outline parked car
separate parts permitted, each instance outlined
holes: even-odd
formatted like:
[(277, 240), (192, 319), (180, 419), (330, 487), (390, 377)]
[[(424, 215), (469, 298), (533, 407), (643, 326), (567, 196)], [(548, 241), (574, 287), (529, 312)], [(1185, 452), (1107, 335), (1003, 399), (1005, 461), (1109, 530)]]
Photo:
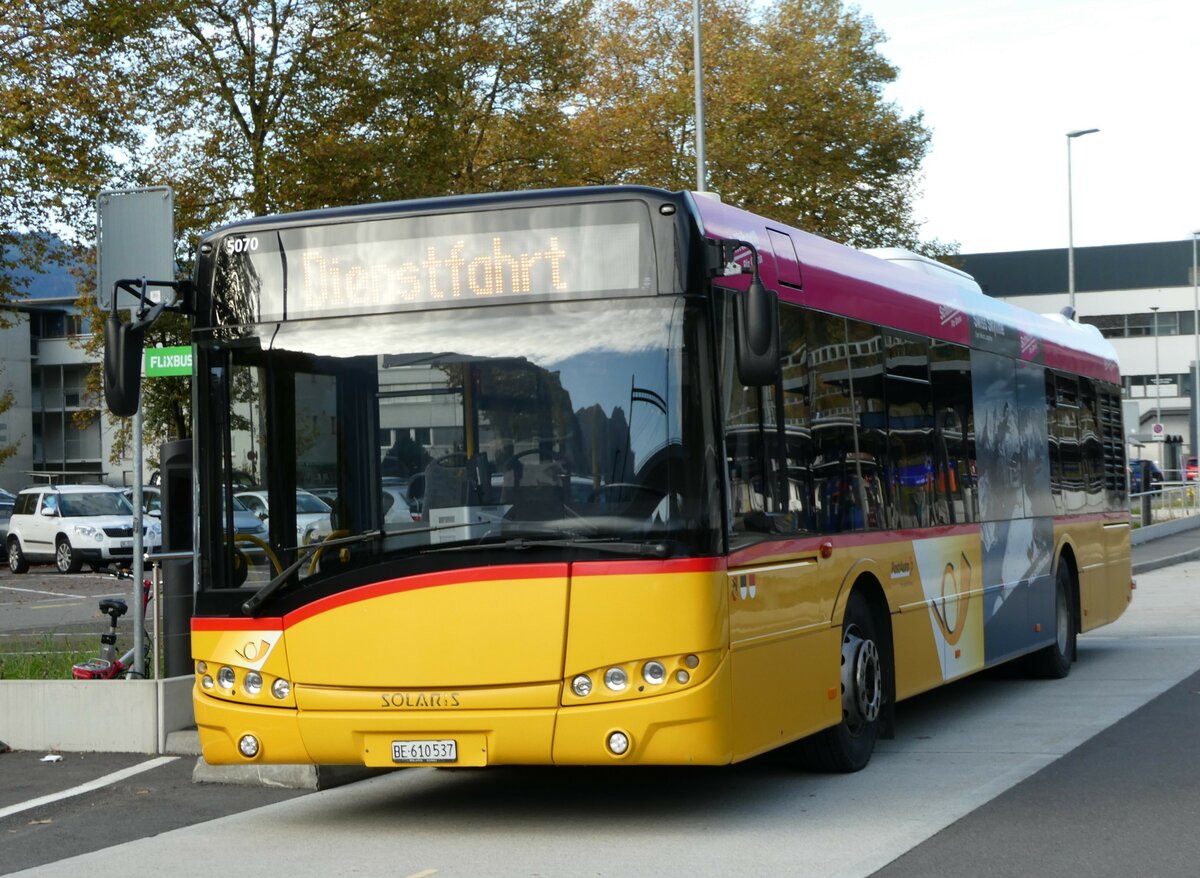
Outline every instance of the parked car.
[[(235, 495), (232, 502), (234, 531), (238, 534), (249, 534), (265, 540), (267, 533), (267, 528), (263, 521), (240, 500)], [(161, 487), (154, 485), (145, 485), (143, 489), (143, 508), (146, 515), (161, 519), (162, 514)], [(133, 488), (128, 488), (123, 491), (132, 505)]]
[(6, 537), (8, 521), (14, 506), (16, 495), (4, 489), (0, 489), (0, 538)]
[[(113, 564), (129, 564), (133, 556), (133, 508), (120, 488), (97, 485), (59, 485), (26, 488), (17, 495), (6, 539), (9, 568), (14, 573), (26, 573), (31, 561), (52, 561), (61, 573), (76, 573), (85, 562), (94, 570)], [(156, 521), (143, 521), (143, 545), (146, 550), (157, 549), (161, 543), (161, 524)]]
[(1185, 478), (1188, 482), (1197, 480), (1198, 474), (1198, 458), (1194, 455), (1185, 457)]
[(1157, 462), (1150, 460), (1144, 462), (1149, 463), (1150, 473), (1149, 485), (1143, 490), (1141, 480), (1143, 459), (1132, 458), (1128, 461), (1130, 476), (1130, 493), (1137, 493), (1157, 491), (1162, 490), (1163, 473)]
[[(296, 491), (297, 502), (296, 513), (296, 545), (305, 545), (325, 539), (332, 533), (332, 508), (318, 497), (303, 489)], [(269, 520), (269, 492), (262, 489), (237, 492), (234, 497), (241, 502), (267, 526)]]

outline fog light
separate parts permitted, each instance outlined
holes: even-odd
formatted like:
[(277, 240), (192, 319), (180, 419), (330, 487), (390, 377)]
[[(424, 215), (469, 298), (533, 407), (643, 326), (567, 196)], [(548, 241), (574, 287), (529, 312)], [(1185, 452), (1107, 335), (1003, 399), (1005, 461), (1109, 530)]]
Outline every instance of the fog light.
[(224, 666), (219, 669), (217, 676), (217, 681), (221, 688), (228, 690), (233, 688), (235, 681), (235, 674), (232, 667)]
[(274, 681), (271, 688), (271, 693), (276, 699), (283, 700), (287, 698), (290, 694), (290, 681), (280, 678)]
[(688, 671), (681, 669), (676, 672), (675, 677), (677, 683), (684, 685), (689, 682), (690, 678)]
[(643, 677), (646, 683), (652, 685), (659, 685), (665, 680), (666, 670), (663, 664), (657, 661), (650, 661), (645, 664), (643, 668)]
[(263, 683), (261, 674), (255, 671), (251, 671), (246, 674), (243, 686), (246, 693), (250, 695), (257, 695), (261, 692)]
[(628, 677), (624, 669), (619, 667), (614, 667), (607, 670), (604, 678), (605, 684), (611, 691), (618, 692), (624, 690), (628, 683)]
[(586, 675), (582, 674), (577, 676), (572, 681), (571, 686), (573, 693), (579, 697), (586, 697), (592, 692), (592, 680)]
[(618, 731), (614, 731), (608, 736), (607, 743), (607, 747), (612, 754), (618, 756), (622, 756), (628, 751), (630, 742), (628, 737), (624, 732)]
[(256, 737), (247, 733), (239, 739), (238, 745), (240, 753), (247, 758), (252, 759), (258, 755), (260, 746)]
[(209, 675), (206, 675), (202, 677), (201, 683), (203, 688), (207, 690), (211, 690), (215, 686), (213, 678)]

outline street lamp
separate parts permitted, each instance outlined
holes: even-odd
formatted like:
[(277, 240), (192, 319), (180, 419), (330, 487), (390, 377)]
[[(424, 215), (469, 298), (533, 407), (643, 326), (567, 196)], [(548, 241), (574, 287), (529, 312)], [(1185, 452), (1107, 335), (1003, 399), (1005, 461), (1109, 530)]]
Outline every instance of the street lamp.
[(1075, 307), (1075, 279), (1073, 237), (1073, 211), (1072, 196), (1071, 143), (1074, 138), (1098, 132), (1097, 128), (1072, 130), (1066, 133), (1067, 143), (1068, 197), (1068, 231), (1069, 235), (1068, 252), (1068, 284), (1069, 304), (1072, 319), (1074, 319)]
[[(1193, 255), (1192, 275), (1194, 298), (1194, 322), (1195, 360), (1193, 364), (1191, 385), (1192, 416), (1191, 421), (1191, 453), (1200, 457), (1200, 278), (1197, 271), (1197, 240), (1200, 235), (1200, 230), (1192, 231)], [(1197, 491), (1197, 501), (1200, 505), (1200, 491)]]
[[(1149, 306), (1153, 314), (1153, 330), (1155, 350), (1155, 377), (1156, 397), (1155, 420), (1153, 429), (1161, 431), (1161, 392), (1159, 358), (1159, 339), (1157, 313), (1160, 306)], [(1161, 432), (1156, 432), (1155, 438), (1162, 436)], [(1159, 453), (1161, 458), (1161, 448)]]
[(701, 0), (693, 0), (693, 17), (695, 117), (696, 159), (697, 191), (703, 192), (707, 190), (706, 177), (706, 165), (704, 127), (704, 111), (701, 40)]

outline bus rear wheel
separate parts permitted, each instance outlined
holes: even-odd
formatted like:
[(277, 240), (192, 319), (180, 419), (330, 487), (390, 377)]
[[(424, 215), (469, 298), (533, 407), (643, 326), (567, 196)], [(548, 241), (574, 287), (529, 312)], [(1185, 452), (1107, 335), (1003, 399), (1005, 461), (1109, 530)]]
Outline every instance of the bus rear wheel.
[(843, 620), (841, 648), (841, 673), (842, 719), (840, 723), (799, 742), (801, 757), (806, 766), (817, 771), (847, 773), (860, 770), (868, 764), (879, 734), (883, 709), (885, 669), (876, 622), (867, 599), (861, 590), (851, 594)]
[(1029, 673), (1033, 676), (1045, 679), (1062, 679), (1069, 674), (1076, 648), (1076, 627), (1073, 577), (1067, 564), (1060, 559), (1055, 577), (1055, 642), (1030, 655), (1026, 661)]

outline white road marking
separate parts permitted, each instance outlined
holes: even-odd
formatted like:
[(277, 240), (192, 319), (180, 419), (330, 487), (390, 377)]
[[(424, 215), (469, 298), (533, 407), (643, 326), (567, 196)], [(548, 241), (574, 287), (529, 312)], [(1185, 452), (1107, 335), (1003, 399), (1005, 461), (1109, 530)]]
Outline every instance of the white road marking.
[(69, 789), (6, 807), (0, 809), (0, 819), (25, 811), (99, 789), (177, 760), (178, 756), (161, 756), (101, 777)]
[(10, 591), (31, 594), (37, 594), (46, 595), (59, 598), (69, 598), (77, 600), (87, 599), (88, 595), (76, 595), (57, 592), (8, 586), (0, 586), (0, 591)]

